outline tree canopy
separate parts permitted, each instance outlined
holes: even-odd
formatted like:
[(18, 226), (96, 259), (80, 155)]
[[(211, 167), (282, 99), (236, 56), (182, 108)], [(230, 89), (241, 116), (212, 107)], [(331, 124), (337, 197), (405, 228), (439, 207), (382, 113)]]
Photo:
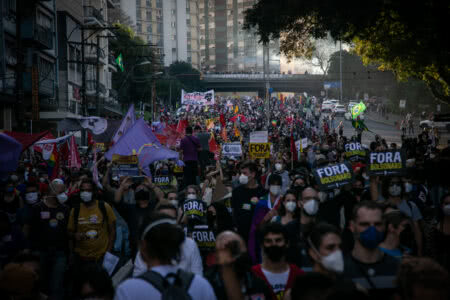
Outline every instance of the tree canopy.
[(176, 61), (169, 66), (169, 75), (178, 79), (182, 84), (184, 89), (189, 92), (198, 91), (203, 91), (203, 86), (201, 80), (201, 73), (197, 69), (193, 68), (191, 64), (181, 61)]
[(415, 2), (383, 0), (360, 1), (354, 0), (345, 1), (283, 0), (260, 0), (250, 9), (246, 13), (244, 29), (255, 29), (261, 38), (261, 42), (267, 42), (272, 39), (280, 39), (280, 50), (289, 57), (311, 57), (313, 46), (312, 38), (325, 38), (328, 33), (335, 39), (354, 44), (355, 52), (361, 56), (363, 64), (377, 64), (381, 70), (392, 70), (399, 80), (405, 80), (411, 78), (416, 78), (424, 81), (436, 98), (450, 103), (450, 74), (449, 59), (450, 55), (447, 30), (450, 22), (448, 5), (447, 1), (431, 0)]

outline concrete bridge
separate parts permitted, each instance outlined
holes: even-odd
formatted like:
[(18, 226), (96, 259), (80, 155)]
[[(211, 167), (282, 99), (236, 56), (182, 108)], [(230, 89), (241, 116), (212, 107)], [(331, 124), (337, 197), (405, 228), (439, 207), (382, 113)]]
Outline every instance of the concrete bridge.
[[(265, 93), (265, 83), (264, 74), (204, 74), (203, 79), (207, 89), (213, 89), (218, 92), (244, 92), (257, 91), (260, 97), (264, 97)], [(267, 79), (274, 92), (292, 92), (297, 93), (306, 92), (313, 95), (320, 95), (320, 93), (324, 88), (324, 79), (323, 75), (297, 74), (267, 74)]]

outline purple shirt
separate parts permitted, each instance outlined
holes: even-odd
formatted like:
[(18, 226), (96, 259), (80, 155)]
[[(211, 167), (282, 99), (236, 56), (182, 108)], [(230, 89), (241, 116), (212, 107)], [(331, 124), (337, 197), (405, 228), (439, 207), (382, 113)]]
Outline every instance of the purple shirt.
[(196, 137), (191, 135), (187, 135), (181, 140), (180, 145), (180, 149), (182, 149), (183, 153), (183, 161), (198, 161), (198, 148), (200, 148), (200, 146), (199, 139)]

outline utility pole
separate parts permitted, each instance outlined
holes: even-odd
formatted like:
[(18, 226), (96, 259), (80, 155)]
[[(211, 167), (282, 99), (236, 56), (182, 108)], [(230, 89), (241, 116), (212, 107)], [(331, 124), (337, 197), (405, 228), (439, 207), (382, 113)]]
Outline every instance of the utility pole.
[(101, 52), (100, 45), (100, 37), (98, 34), (96, 37), (96, 43), (97, 41), (96, 48), (96, 93), (96, 111), (97, 116), (100, 116), (100, 105), (99, 88), (100, 88), (99, 84), (100, 84), (99, 80), (100, 72), (99, 68), (100, 60), (100, 50)]
[(269, 50), (268, 46), (265, 42), (263, 45), (263, 70), (265, 86), (265, 101), (266, 111), (267, 125), (267, 129), (269, 128), (270, 124), (270, 97), (269, 93), (270, 85), (268, 78), (269, 66)]
[(16, 38), (17, 46), (16, 57), (17, 61), (16, 66), (16, 99), (17, 101), (15, 107), (17, 126), (19, 131), (24, 131), (24, 124), (23, 124), (25, 112), (24, 94), (23, 85), (23, 74), (25, 66), (24, 63), (24, 56), (22, 43), (22, 39), (21, 28), (22, 18), (26, 9), (22, 6), (21, 0), (16, 0)]
[(339, 51), (340, 59), (340, 100), (342, 103), (343, 98), (343, 94), (342, 77), (342, 42), (340, 39), (340, 53)]

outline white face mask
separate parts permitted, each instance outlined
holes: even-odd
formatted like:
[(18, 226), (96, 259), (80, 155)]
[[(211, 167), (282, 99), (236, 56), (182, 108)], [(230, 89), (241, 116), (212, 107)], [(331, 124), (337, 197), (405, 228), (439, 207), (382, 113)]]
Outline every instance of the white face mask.
[(276, 163), (275, 166), (276, 171), (281, 171), (282, 169), (282, 164), (278, 163)]
[(33, 204), (37, 202), (38, 200), (38, 193), (36, 192), (29, 192), (31, 193), (26, 193), (25, 198), (27, 203), (29, 204)]
[(410, 193), (412, 191), (413, 187), (413, 185), (411, 183), (407, 182), (404, 184), (405, 191), (406, 193)]
[(275, 195), (276, 196), (280, 195), (281, 191), (281, 186), (277, 185), (271, 185), (269, 189), (271, 194)]
[(450, 216), (450, 204), (448, 204), (444, 206), (443, 211), (444, 215), (449, 216)]
[(243, 185), (247, 184), (249, 180), (248, 176), (247, 176), (243, 174), (241, 174), (239, 178), (239, 183)]
[(58, 201), (59, 201), (60, 204), (64, 204), (68, 199), (68, 197), (66, 193), (65, 192), (60, 194), (59, 194), (56, 196)]
[(318, 212), (319, 206), (319, 204), (317, 200), (312, 199), (305, 202), (305, 204), (303, 206), (304, 211), (309, 215), (313, 216), (314, 215)]
[(188, 194), (187, 197), (188, 200), (193, 200), (197, 199), (197, 196), (194, 194)]
[(45, 182), (45, 178), (42, 177), (39, 179), (41, 183), (44, 183)]
[(177, 207), (178, 207), (178, 201), (176, 200), (169, 200), (169, 203), (174, 206)]
[(388, 191), (391, 196), (395, 197), (400, 196), (402, 189), (400, 184), (394, 184), (390, 186), (389, 187)]
[(205, 192), (203, 197), (203, 201), (209, 206), (211, 202), (212, 198), (212, 189), (208, 187), (208, 188), (205, 189)]
[(341, 250), (337, 250), (332, 253), (326, 256), (322, 256), (321, 261), (322, 266), (326, 269), (337, 273), (342, 273), (344, 269), (344, 262), (343, 255)]
[(297, 205), (294, 201), (290, 201), (286, 203), (285, 206), (286, 210), (290, 212), (294, 212), (297, 207)]
[(18, 176), (16, 175), (11, 175), (11, 180), (14, 181), (18, 181)]
[(80, 199), (84, 202), (86, 203), (91, 201), (92, 199), (92, 192), (84, 191), (85, 192), (80, 192)]

